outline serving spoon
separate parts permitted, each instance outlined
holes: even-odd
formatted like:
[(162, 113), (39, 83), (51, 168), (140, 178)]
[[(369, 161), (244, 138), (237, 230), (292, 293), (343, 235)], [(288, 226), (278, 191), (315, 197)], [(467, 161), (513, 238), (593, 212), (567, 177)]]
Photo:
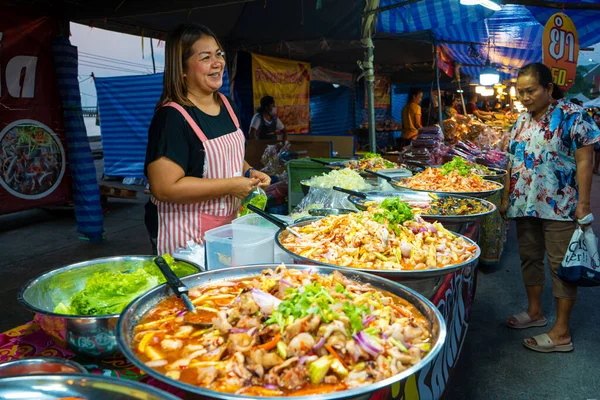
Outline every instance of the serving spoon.
[(269, 213), (249, 203), (248, 208), (260, 216), (264, 218), (278, 227), (287, 231), (299, 238), (303, 237), (297, 231), (293, 229), (285, 222), (281, 220)]
[(212, 317), (207, 316), (197, 313), (194, 305), (188, 297), (188, 288), (176, 275), (162, 257), (158, 256), (154, 261), (159, 268), (165, 278), (168, 285), (170, 287), (177, 297), (182, 299), (188, 311), (183, 316), (185, 322), (192, 325), (203, 328), (208, 328), (212, 327)]

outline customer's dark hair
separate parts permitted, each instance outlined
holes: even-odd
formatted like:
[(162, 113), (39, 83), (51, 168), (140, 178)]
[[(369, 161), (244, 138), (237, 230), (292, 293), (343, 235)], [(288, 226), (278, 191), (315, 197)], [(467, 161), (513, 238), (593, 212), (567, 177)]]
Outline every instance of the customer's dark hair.
[(257, 113), (263, 113), (267, 108), (269, 106), (275, 103), (274, 97), (267, 95), (263, 97), (262, 97), (260, 101), (260, 106), (257, 111), (259, 112)]
[(533, 63), (527, 65), (521, 69), (518, 74), (518, 77), (525, 76), (532, 76), (536, 78), (538, 82), (542, 87), (547, 88), (549, 84), (553, 84), (552, 97), (556, 100), (563, 98), (564, 94), (557, 85), (553, 83), (553, 80), (551, 70), (545, 65), (541, 63)]
[(467, 101), (469, 101), (473, 100), (477, 98), (477, 93), (475, 92), (470, 92), (467, 96)]
[(412, 87), (410, 88), (409, 89), (408, 96), (408, 100), (411, 101), (419, 94), (423, 92), (420, 88)]

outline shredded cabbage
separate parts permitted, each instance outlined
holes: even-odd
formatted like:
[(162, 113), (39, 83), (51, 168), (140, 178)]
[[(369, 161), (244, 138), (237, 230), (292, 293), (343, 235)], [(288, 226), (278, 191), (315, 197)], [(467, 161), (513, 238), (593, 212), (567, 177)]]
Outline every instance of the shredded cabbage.
[(307, 185), (313, 187), (330, 189), (335, 186), (351, 190), (364, 190), (371, 189), (371, 187), (359, 173), (353, 170), (346, 168), (347, 169), (334, 170), (321, 176), (316, 176), (307, 181)]

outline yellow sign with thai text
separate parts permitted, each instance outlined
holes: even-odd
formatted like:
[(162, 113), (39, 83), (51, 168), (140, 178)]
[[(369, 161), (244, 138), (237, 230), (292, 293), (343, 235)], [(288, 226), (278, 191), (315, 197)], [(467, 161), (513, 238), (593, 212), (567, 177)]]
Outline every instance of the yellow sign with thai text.
[(572, 20), (565, 13), (557, 13), (550, 17), (545, 26), (543, 37), (543, 63), (551, 69), (554, 82), (562, 91), (567, 91), (575, 82), (579, 50), (578, 33)]
[(274, 98), (277, 109), (277, 115), (284, 125), (288, 133), (303, 134), (309, 133), (310, 109), (309, 101), (311, 68), (309, 63), (288, 60), (252, 54), (252, 68), (253, 102), (255, 107), (259, 108), (261, 98), (268, 95)]

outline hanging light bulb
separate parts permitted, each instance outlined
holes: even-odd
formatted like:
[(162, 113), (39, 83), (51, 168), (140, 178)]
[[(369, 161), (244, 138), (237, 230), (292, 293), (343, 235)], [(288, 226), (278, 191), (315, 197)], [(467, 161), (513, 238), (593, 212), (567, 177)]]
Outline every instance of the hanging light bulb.
[(485, 92), (486, 88), (483, 86), (476, 86), (475, 88), (475, 92), (478, 94), (482, 94)]
[(516, 90), (514, 86), (511, 86), (509, 91), (511, 98), (516, 98)]
[(480, 72), (480, 81), (481, 85), (488, 86), (492, 86), (498, 84), (500, 80), (500, 77), (498, 71), (491, 67), (489, 58), (484, 69)]

